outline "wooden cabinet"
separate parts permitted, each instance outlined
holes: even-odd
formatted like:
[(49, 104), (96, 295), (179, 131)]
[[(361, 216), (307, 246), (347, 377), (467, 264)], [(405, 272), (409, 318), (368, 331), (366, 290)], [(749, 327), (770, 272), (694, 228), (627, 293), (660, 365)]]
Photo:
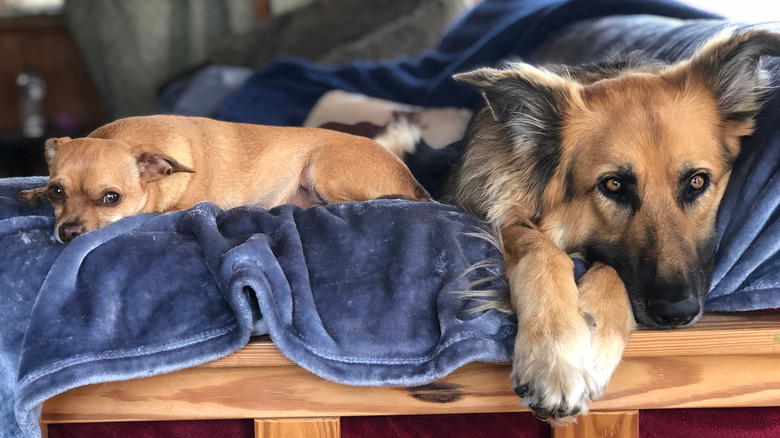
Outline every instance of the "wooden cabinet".
[(17, 76), (27, 68), (32, 68), (47, 83), (47, 92), (43, 107), (44, 117), (50, 122), (56, 114), (65, 112), (73, 114), (81, 126), (91, 128), (106, 123), (106, 113), (99, 95), (89, 76), (81, 56), (72, 39), (62, 16), (35, 16), (33, 17), (0, 17), (0, 133), (16, 132), (20, 131), (20, 119), (19, 115), (20, 101), (16, 81)]

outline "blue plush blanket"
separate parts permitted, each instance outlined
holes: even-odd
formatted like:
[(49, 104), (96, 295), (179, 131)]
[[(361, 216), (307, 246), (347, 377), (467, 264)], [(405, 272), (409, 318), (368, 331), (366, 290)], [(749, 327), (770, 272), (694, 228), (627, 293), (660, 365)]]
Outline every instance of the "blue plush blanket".
[[(53, 221), (50, 207), (25, 208), (12, 199), (15, 191), (44, 183), (42, 179), (0, 180), (0, 288), (2, 292), (0, 340), (0, 436), (37, 436), (37, 417), (43, 400), (77, 385), (157, 374), (200, 364), (233, 352), (248, 341), (258, 308), (275, 343), (288, 357), (320, 376), (339, 382), (360, 385), (416, 385), (430, 382), (469, 361), (505, 361), (511, 356), (515, 327), (514, 319), (492, 312), (473, 314), (455, 293), (474, 279), (493, 274), (482, 268), (462, 278), (461, 274), (474, 262), (499, 256), (487, 242), (467, 234), (483, 226), (475, 219), (445, 205), (384, 200), (302, 210), (287, 205), (270, 211), (249, 207), (222, 212), (207, 204), (171, 214), (135, 216), (79, 238), (67, 246), (54, 243), (51, 236)], [(390, 100), (429, 105), (475, 106), (478, 100), (471, 90), (453, 88), (448, 78), (453, 71), (496, 62), (507, 55), (529, 53), (543, 41), (545, 35), (584, 18), (615, 13), (651, 13), (688, 18), (704, 15), (664, 0), (484, 1), (445, 36), (440, 49), (417, 60), (375, 65), (359, 63), (338, 69), (325, 69), (299, 62), (281, 63), (257, 74), (223, 109), (223, 116), (256, 117), (265, 123), (297, 124), (319, 94), (338, 83), (355, 92), (383, 91)], [(758, 132), (746, 141), (720, 213), (717, 266), (707, 310), (714, 311), (780, 308), (780, 132), (775, 126), (780, 117), (780, 100), (773, 97), (760, 117)], [(665, 47), (651, 46), (658, 52), (681, 56), (693, 46), (678, 40), (685, 32), (657, 33), (655, 41), (678, 41)], [(703, 38), (715, 28), (708, 28), (693, 36)], [(654, 38), (635, 40), (639, 48)], [(769, 64), (776, 79), (778, 64)]]
[(289, 204), (269, 211), (254, 206), (222, 212), (210, 204), (200, 204), (187, 211), (161, 215), (136, 215), (61, 246), (52, 239), (53, 216), (50, 208), (24, 208), (12, 198), (17, 190), (44, 183), (43, 178), (2, 180), (0, 184), (0, 241), (3, 257), (0, 273), (5, 299), (0, 309), (2, 320), (2, 419), (4, 436), (35, 436), (41, 402), (53, 395), (78, 385), (152, 375), (192, 366), (222, 357), (245, 345), (252, 331), (254, 299), (275, 343), (288, 357), (315, 373), (338, 382), (363, 385), (422, 385), (474, 360), (497, 361), (507, 359), (515, 329), (513, 321), (491, 312), (482, 314), (464, 312), (465, 304), (456, 293), (484, 272), (462, 276), (470, 265), (484, 258), (501, 258), (487, 241), (468, 235), (485, 227), (477, 220), (443, 204), (385, 200), (302, 210)]

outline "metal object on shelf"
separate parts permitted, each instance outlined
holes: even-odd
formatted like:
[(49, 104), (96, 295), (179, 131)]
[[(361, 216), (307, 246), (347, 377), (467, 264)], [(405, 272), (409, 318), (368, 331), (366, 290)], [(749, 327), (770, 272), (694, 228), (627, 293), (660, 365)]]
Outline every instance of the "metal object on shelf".
[(20, 117), (23, 135), (30, 138), (41, 137), (44, 135), (46, 127), (45, 119), (43, 113), (43, 104), (46, 94), (46, 82), (31, 69), (27, 69), (18, 76), (16, 80), (20, 95)]

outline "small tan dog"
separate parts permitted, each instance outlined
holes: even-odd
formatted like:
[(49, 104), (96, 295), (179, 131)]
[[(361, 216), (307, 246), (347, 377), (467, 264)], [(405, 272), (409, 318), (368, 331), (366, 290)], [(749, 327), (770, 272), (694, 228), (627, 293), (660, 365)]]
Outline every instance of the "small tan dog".
[(84, 233), (106, 226), (124, 217), (139, 213), (163, 213), (188, 208), (202, 201), (209, 201), (224, 209), (252, 203), (268, 208), (287, 203), (293, 203), (302, 207), (381, 198), (398, 198), (419, 201), (429, 200), (427, 192), (420, 186), (400, 159), (370, 139), (323, 129), (309, 128), (285, 128), (223, 122), (208, 119), (176, 116), (149, 116), (122, 119), (99, 128), (86, 137), (73, 140), (67, 137), (47, 140), (45, 150), (50, 176), (48, 186), (20, 192), (16, 197), (29, 204), (40, 204), (48, 200), (53, 204), (56, 219), (54, 233), (56, 239), (65, 243)]

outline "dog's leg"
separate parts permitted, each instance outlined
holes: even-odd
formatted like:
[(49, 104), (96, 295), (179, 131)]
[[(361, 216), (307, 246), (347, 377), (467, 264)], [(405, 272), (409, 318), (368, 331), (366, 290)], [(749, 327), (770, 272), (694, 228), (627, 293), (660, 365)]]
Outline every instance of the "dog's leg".
[(631, 333), (636, 326), (625, 286), (615, 270), (610, 266), (596, 261), (579, 281), (580, 303), (586, 313), (590, 313), (594, 318), (592, 325), (592, 342), (594, 366), (595, 392), (591, 394), (591, 399), (595, 399), (601, 396), (621, 358), (622, 353)]
[(507, 222), (501, 229), (504, 248), (505, 263), (513, 306), (517, 313), (518, 323), (518, 332), (515, 345), (512, 379), (514, 390), (537, 414), (554, 422), (569, 416), (586, 412), (591, 393), (595, 392), (597, 383), (594, 378), (593, 358), (590, 327), (579, 305), (578, 290), (573, 274), (573, 263), (570, 258), (540, 231), (526, 221), (516, 218)]
[(18, 200), (28, 205), (35, 206), (41, 205), (48, 201), (47, 191), (47, 187), (43, 187), (34, 189), (21, 191), (14, 197)]
[(372, 143), (370, 147), (350, 149), (350, 145), (345, 145), (341, 148), (322, 148), (312, 159), (302, 177), (302, 187), (314, 193), (328, 204), (349, 201), (363, 201), (381, 198), (394, 198), (418, 201), (429, 201), (429, 195), (413, 177), (402, 161), (380, 146)]

